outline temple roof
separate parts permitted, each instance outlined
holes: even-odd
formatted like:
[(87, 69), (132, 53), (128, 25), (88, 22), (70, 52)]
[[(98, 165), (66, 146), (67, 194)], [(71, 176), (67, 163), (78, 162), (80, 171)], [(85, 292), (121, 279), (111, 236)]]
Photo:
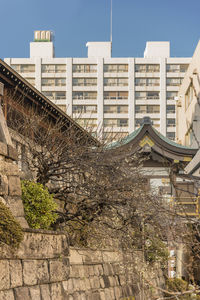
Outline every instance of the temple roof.
[(188, 162), (192, 160), (198, 150), (196, 149), (185, 146), (178, 144), (164, 136), (153, 127), (150, 118), (145, 117), (142, 126), (133, 132), (125, 138), (119, 141), (112, 143), (107, 146), (107, 150), (108, 149), (112, 150), (117, 149), (123, 150), (128, 149), (133, 153), (142, 150), (145, 152), (155, 152), (159, 154), (163, 157), (165, 157), (176, 162), (183, 161)]

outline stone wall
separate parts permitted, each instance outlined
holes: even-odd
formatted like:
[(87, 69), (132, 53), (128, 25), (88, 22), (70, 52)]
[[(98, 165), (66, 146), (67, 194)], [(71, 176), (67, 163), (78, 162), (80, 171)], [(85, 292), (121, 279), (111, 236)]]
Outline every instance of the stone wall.
[[(141, 260), (141, 253), (137, 252), (125, 252), (110, 250), (100, 250), (91, 251), (93, 250), (70, 248), (70, 276), (67, 282), (68, 298), (65, 299), (74, 300), (128, 300), (153, 299), (152, 289), (149, 289), (148, 285), (144, 282), (144, 286), (142, 281)], [(153, 284), (161, 286), (163, 282), (163, 276), (161, 271), (155, 274), (148, 269), (149, 278)], [(158, 291), (154, 290), (154, 296), (159, 294)], [(141, 297), (144, 290), (144, 298)]]
[(69, 275), (69, 271), (68, 246), (67, 239), (65, 234), (48, 231), (26, 229), (24, 233), (24, 239), (18, 250), (13, 250), (5, 245), (0, 248), (0, 300), (56, 300), (67, 299), (67, 292), (66, 288)]
[[(16, 162), (17, 158), (17, 154), (12, 144), (3, 115), (2, 111), (0, 106), (0, 200), (9, 207), (13, 214), (24, 229), (24, 239), (18, 250), (14, 250), (5, 245), (0, 245), (0, 300), (121, 300), (140, 300), (143, 286), (141, 283), (142, 273), (137, 267), (140, 263), (140, 256), (137, 252), (129, 253), (125, 253), (118, 251), (78, 249), (71, 248), (69, 253), (69, 248), (67, 238), (64, 233), (29, 229), (26, 221), (24, 217), (24, 211), (21, 196), (21, 190), (19, 172)], [(144, 299), (152, 299), (150, 292), (145, 285), (145, 295)], [(159, 285), (161, 281), (158, 274), (151, 274), (152, 278), (156, 280)]]

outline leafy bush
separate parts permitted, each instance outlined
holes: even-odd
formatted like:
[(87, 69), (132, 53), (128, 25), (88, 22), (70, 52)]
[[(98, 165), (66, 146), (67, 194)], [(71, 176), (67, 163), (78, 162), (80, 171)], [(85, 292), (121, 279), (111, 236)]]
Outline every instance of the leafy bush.
[(145, 253), (145, 257), (148, 262), (152, 263), (156, 262), (156, 261), (161, 263), (161, 266), (165, 265), (167, 262), (169, 255), (169, 253), (165, 243), (158, 238), (154, 237), (153, 239), (150, 239), (150, 245), (147, 247), (146, 245)]
[(14, 248), (18, 248), (20, 243), (23, 239), (23, 234), (22, 229), (20, 225), (16, 219), (14, 217), (11, 212), (9, 208), (7, 207), (0, 201), (0, 243), (3, 243), (8, 245)]
[[(166, 282), (166, 289), (171, 292), (180, 292), (189, 291), (191, 288), (187, 281), (183, 280), (179, 278), (174, 278), (172, 279), (168, 279)], [(183, 300), (200, 300), (200, 295), (196, 295), (193, 291), (193, 293), (184, 295), (178, 297), (178, 299)], [(177, 299), (177, 297), (175, 297), (171, 299)], [(164, 296), (169, 296), (166, 292), (166, 295)]]
[(54, 202), (53, 195), (49, 194), (48, 189), (43, 186), (42, 184), (36, 183), (29, 181), (22, 181), (21, 185), (22, 187), (22, 199), (24, 204), (25, 216), (28, 223), (31, 228), (40, 229), (49, 229), (51, 225), (55, 222), (57, 218), (57, 214), (54, 212), (57, 208), (57, 204)]

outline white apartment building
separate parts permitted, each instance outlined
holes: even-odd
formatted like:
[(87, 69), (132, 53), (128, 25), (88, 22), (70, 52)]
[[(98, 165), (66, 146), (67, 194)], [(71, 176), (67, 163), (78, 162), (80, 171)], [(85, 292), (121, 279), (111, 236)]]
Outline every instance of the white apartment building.
[(111, 42), (89, 42), (85, 45), (88, 47), (88, 57), (84, 58), (59, 58), (55, 57), (52, 36), (50, 31), (35, 31), (34, 36), (34, 42), (30, 42), (30, 58), (6, 58), (5, 62), (18, 72), (46, 96), (71, 116), (77, 119), (80, 124), (88, 128), (91, 126), (93, 131), (98, 133), (105, 138), (113, 132), (115, 139), (125, 136), (134, 131), (141, 123), (144, 116), (150, 116), (156, 129), (166, 136), (171, 139), (175, 139), (176, 125), (176, 117), (175, 104), (180, 85), (191, 59), (192, 58), (184, 58), (170, 57), (170, 42), (147, 42), (144, 57), (138, 58), (131, 57), (127, 58), (116, 58), (111, 56), (112, 47)]

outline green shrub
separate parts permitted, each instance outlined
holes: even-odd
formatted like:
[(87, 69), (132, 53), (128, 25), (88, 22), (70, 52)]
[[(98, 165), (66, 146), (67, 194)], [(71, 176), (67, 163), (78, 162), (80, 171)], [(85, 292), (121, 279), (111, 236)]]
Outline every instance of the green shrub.
[[(190, 290), (191, 288), (187, 281), (183, 280), (179, 278), (174, 278), (172, 279), (167, 279), (166, 282), (166, 289), (171, 292), (182, 292)], [(193, 293), (184, 295), (178, 297), (178, 299), (183, 300), (200, 300), (200, 296), (195, 294), (194, 291)], [(166, 297), (170, 295), (166, 293), (165, 295)], [(177, 297), (175, 297), (171, 299), (177, 299)]]
[(156, 262), (160, 262), (162, 267), (163, 266), (166, 265), (167, 261), (168, 261), (169, 253), (165, 243), (158, 238), (154, 237), (155, 238), (150, 240), (150, 245), (147, 247), (146, 245), (145, 252), (145, 257), (148, 262), (152, 263)]
[(23, 234), (22, 229), (20, 225), (16, 219), (14, 217), (11, 212), (9, 208), (7, 207), (0, 201), (0, 243), (3, 243), (8, 245), (14, 248), (18, 248), (20, 243), (23, 239)]
[(22, 199), (24, 204), (25, 216), (28, 223), (31, 228), (40, 229), (49, 229), (51, 225), (55, 222), (57, 218), (57, 214), (54, 212), (57, 208), (57, 204), (54, 202), (53, 195), (49, 194), (48, 189), (46, 188), (41, 184), (28, 181), (22, 181)]

